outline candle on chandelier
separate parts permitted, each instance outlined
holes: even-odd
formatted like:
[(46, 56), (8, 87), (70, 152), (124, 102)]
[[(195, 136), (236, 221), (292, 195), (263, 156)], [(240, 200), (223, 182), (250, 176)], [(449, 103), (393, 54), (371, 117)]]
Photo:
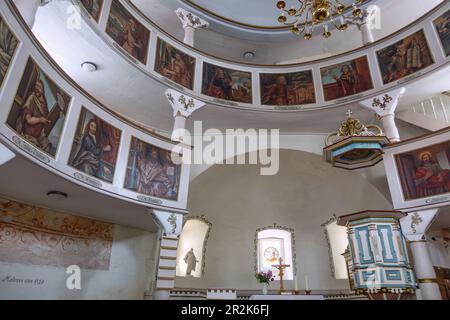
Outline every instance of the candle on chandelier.
[(305, 290), (307, 290), (308, 292), (309, 288), (309, 282), (308, 275), (305, 275)]
[(296, 274), (294, 277), (294, 290), (297, 291), (298, 291), (298, 279)]

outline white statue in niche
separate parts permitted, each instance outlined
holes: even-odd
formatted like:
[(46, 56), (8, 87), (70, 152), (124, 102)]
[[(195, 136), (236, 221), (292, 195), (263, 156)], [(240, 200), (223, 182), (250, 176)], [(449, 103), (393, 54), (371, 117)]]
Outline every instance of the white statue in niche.
[(186, 275), (187, 276), (193, 276), (191, 273), (196, 270), (196, 265), (198, 261), (194, 253), (194, 249), (192, 248), (188, 251), (184, 258), (185, 263), (187, 264)]

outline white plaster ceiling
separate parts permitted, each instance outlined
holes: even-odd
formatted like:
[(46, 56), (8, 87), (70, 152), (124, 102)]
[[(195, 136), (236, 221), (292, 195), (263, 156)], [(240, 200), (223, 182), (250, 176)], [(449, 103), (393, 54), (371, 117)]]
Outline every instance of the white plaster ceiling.
[[(21, 156), (17, 155), (14, 159), (1, 166), (0, 167), (0, 195), (8, 199), (30, 203), (38, 206), (72, 214), (79, 215), (98, 220), (127, 226), (152, 232), (156, 232), (158, 228), (154, 222), (146, 207), (121, 200), (98, 193), (68, 181), (49, 171)], [(45, 195), (50, 191), (60, 191), (66, 193), (68, 197), (62, 200), (54, 200)]]
[[(91, 95), (113, 110), (144, 125), (170, 135), (173, 124), (172, 110), (164, 95), (166, 86), (152, 79), (135, 67), (105, 43), (84, 21), (81, 30), (70, 30), (65, 27), (65, 9), (64, 2), (53, 2), (38, 12), (34, 32), (46, 49), (64, 71)], [(346, 109), (352, 109), (363, 122), (372, 122), (374, 118), (373, 114), (355, 105), (316, 111), (292, 112), (281, 113), (252, 111), (208, 105), (195, 113), (188, 121), (188, 127), (192, 126), (192, 120), (202, 120), (204, 129), (215, 128), (222, 130), (229, 128), (276, 128), (285, 133), (327, 133), (335, 130), (345, 116)], [(449, 90), (450, 76), (450, 66), (407, 86), (407, 91), (400, 104), (400, 108), (407, 108), (415, 103)], [(91, 61), (99, 65), (99, 71), (92, 73), (83, 72), (80, 66), (83, 61)]]
[[(182, 7), (210, 22), (210, 28), (199, 30), (195, 33), (195, 47), (200, 50), (228, 60), (261, 64), (274, 64), (299, 61), (307, 61), (352, 50), (362, 46), (360, 31), (354, 25), (344, 32), (333, 31), (331, 38), (324, 40), (321, 36), (321, 28), (317, 28), (315, 37), (311, 40), (307, 41), (301, 37), (293, 35), (289, 30), (273, 30), (249, 28), (243, 27), (215, 17), (188, 4), (183, 0), (129, 0), (145, 16), (171, 35), (179, 40), (183, 40), (184, 31), (178, 18), (174, 13), (177, 8)], [(381, 28), (373, 31), (375, 40), (383, 38), (408, 25), (445, 0), (372, 0), (366, 3), (379, 6), (381, 10)], [(220, 13), (245, 21), (253, 21), (260, 19), (268, 21), (270, 15), (275, 14), (272, 19), (276, 20), (279, 13), (275, 7), (276, 0), (193, 0), (197, 3), (205, 4), (210, 8), (214, 8)], [(245, 60), (242, 54), (248, 51), (255, 52), (255, 57), (251, 60)], [(250, 13), (252, 6), (248, 3), (254, 3), (253, 8), (258, 12), (264, 12), (264, 18), (259, 18), (254, 14)]]

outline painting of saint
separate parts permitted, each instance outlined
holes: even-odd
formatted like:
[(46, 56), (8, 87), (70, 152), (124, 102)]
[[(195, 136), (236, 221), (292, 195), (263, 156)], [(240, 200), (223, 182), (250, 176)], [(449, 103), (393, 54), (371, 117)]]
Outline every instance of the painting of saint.
[(193, 90), (195, 67), (196, 59), (175, 48), (158, 37), (155, 66), (155, 71), (160, 74), (168, 78), (178, 84), (189, 89)]
[(374, 88), (370, 72), (368, 61), (366, 56), (364, 56), (353, 60), (345, 62), (322, 68), (321, 69), (321, 75), (323, 88), (325, 97), (325, 101), (328, 101), (354, 95)]
[(169, 200), (177, 200), (178, 196), (179, 183), (181, 171), (181, 166), (174, 164), (171, 158), (171, 151), (165, 150), (149, 144), (133, 137), (131, 142), (131, 146), (130, 150), (125, 182), (125, 188), (146, 195)]
[(446, 56), (450, 56), (450, 10), (434, 21), (434, 25), (436, 29), (442, 44)]
[(96, 116), (85, 108), (82, 108), (69, 160), (69, 165), (91, 176), (96, 177), (107, 182), (113, 182), (115, 168), (121, 137), (121, 131)]
[(98, 22), (100, 17), (100, 15), (104, 0), (80, 0), (80, 2), (82, 5), (91, 16)]
[(18, 45), (18, 41), (12, 33), (1, 16), (0, 17), (0, 87), (1, 87), (5, 78), (15, 52)]
[(252, 103), (252, 76), (250, 72), (238, 71), (213, 65), (205, 62), (203, 66), (203, 74), (202, 93), (209, 96), (221, 99), (245, 103)]
[(31, 58), (29, 58), (11, 109), (7, 119), (8, 126), (19, 134), (26, 140), (41, 150), (54, 157), (57, 151), (68, 108), (71, 98), (48, 77)]
[(384, 84), (386, 84), (398, 80), (423, 69), (433, 64), (434, 61), (423, 30), (421, 30), (381, 50), (377, 51), (378, 60)]
[(106, 33), (130, 55), (144, 64), (146, 65), (150, 34), (150, 31), (131, 15), (121, 3), (117, 0), (112, 0), (111, 9), (106, 28)]
[(410, 200), (450, 193), (450, 141), (447, 142), (408, 152), (396, 155), (396, 161), (401, 180), (402, 188), (405, 200)]
[(260, 74), (261, 100), (262, 105), (272, 105), (279, 106), (296, 105), (311, 104), (316, 102), (315, 92), (312, 71), (308, 70), (309, 71), (304, 71), (292, 73), (280, 74), (264, 73)]

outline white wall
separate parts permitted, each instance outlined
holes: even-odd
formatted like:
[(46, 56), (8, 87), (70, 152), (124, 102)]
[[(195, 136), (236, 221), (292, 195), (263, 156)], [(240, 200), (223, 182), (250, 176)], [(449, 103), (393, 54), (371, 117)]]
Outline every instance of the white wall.
[[(214, 166), (200, 175), (191, 182), (188, 208), (191, 215), (203, 215), (212, 223), (212, 227), (206, 253), (205, 277), (198, 279), (176, 278), (176, 287), (187, 288), (202, 288), (261, 289), (254, 278), (254, 238), (256, 229), (276, 224), (294, 229), (299, 285), (300, 289), (304, 287), (304, 275), (308, 274), (311, 289), (348, 290), (348, 280), (337, 280), (332, 277), (329, 262), (328, 248), (321, 224), (327, 221), (333, 214), (340, 215), (367, 209), (391, 209), (389, 202), (357, 172), (336, 169), (322, 160), (320, 156), (298, 151), (280, 150), (280, 172), (274, 176), (259, 176), (259, 166), (231, 165)], [(293, 288), (293, 281), (287, 281), (286, 288)]]
[[(114, 225), (114, 240), (112, 248), (109, 271), (81, 270), (81, 290), (68, 290), (66, 286), (67, 275), (64, 268), (15, 264), (0, 262), (0, 299), (144, 299), (144, 291), (148, 290), (155, 274), (154, 265), (156, 234), (121, 226)], [(5, 280), (8, 276), (18, 279), (44, 280), (42, 285), (11, 282)]]

